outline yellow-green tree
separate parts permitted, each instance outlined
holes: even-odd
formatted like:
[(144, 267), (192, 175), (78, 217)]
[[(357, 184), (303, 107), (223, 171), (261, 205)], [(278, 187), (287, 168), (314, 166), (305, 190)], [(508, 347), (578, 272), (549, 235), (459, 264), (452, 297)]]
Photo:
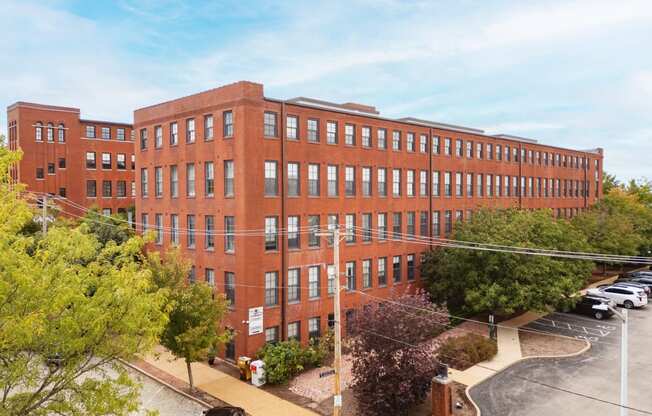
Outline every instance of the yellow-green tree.
[(154, 346), (167, 321), (164, 307), (166, 294), (153, 285), (150, 271), (143, 267), (141, 261), (143, 241), (133, 237), (120, 245), (111, 242), (103, 246), (84, 224), (72, 229), (54, 225), (41, 239), (20, 231), (34, 216), (30, 208), (20, 197), (21, 187), (9, 182), (8, 167), (19, 159), (20, 155), (0, 147), (0, 277), (0, 415), (126, 415), (138, 409), (139, 386), (129, 378), (120, 360), (128, 360)]

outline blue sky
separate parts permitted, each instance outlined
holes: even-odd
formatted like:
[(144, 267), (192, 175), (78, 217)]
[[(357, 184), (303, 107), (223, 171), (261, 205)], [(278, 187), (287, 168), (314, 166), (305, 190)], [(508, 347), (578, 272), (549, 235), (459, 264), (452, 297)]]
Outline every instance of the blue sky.
[[(652, 176), (652, 1), (434, 1), (362, 0), (315, 2), (270, 1), (266, 2), (226, 1), (196, 2), (170, 0), (66, 1), (3, 0), (4, 30), (0, 42), (0, 103), (7, 105), (20, 100), (81, 107), (82, 117), (131, 122), (132, 109), (243, 79), (264, 83), (266, 96), (277, 98), (308, 96), (337, 102), (352, 101), (375, 105), (385, 117), (411, 116), (484, 129), (489, 133), (505, 133), (534, 138), (546, 143), (580, 149), (604, 147), (606, 169), (623, 179)], [(6, 131), (6, 113), (1, 112), (0, 131)]]

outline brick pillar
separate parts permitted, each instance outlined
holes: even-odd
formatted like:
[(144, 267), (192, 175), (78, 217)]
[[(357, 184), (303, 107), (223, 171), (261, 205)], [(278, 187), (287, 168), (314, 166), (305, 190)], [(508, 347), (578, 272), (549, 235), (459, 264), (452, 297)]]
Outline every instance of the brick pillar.
[(432, 381), (431, 389), (432, 393), (432, 416), (448, 416), (452, 415), (452, 395), (451, 384), (452, 380), (450, 378), (434, 377)]

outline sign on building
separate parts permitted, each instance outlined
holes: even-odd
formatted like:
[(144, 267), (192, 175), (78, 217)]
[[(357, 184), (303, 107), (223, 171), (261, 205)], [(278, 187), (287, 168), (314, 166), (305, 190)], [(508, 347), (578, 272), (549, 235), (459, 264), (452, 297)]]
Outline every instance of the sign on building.
[(255, 335), (263, 333), (263, 307), (249, 308), (248, 314), (249, 330), (249, 336)]

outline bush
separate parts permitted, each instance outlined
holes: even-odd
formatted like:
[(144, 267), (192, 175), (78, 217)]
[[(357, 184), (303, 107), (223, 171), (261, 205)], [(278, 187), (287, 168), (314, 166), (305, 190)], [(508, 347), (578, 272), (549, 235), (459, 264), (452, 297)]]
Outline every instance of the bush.
[(267, 381), (272, 384), (281, 384), (285, 383), (308, 367), (319, 367), (330, 352), (332, 342), (332, 338), (327, 334), (318, 340), (312, 339), (307, 347), (303, 347), (298, 341), (294, 340), (266, 344), (257, 353), (257, 357), (264, 361)]
[(443, 343), (438, 352), (438, 359), (452, 367), (459, 370), (464, 370), (480, 362), (490, 359), (496, 355), (497, 351), (497, 346), (496, 342), (490, 339), (474, 333), (470, 333), (462, 336), (449, 338)]

